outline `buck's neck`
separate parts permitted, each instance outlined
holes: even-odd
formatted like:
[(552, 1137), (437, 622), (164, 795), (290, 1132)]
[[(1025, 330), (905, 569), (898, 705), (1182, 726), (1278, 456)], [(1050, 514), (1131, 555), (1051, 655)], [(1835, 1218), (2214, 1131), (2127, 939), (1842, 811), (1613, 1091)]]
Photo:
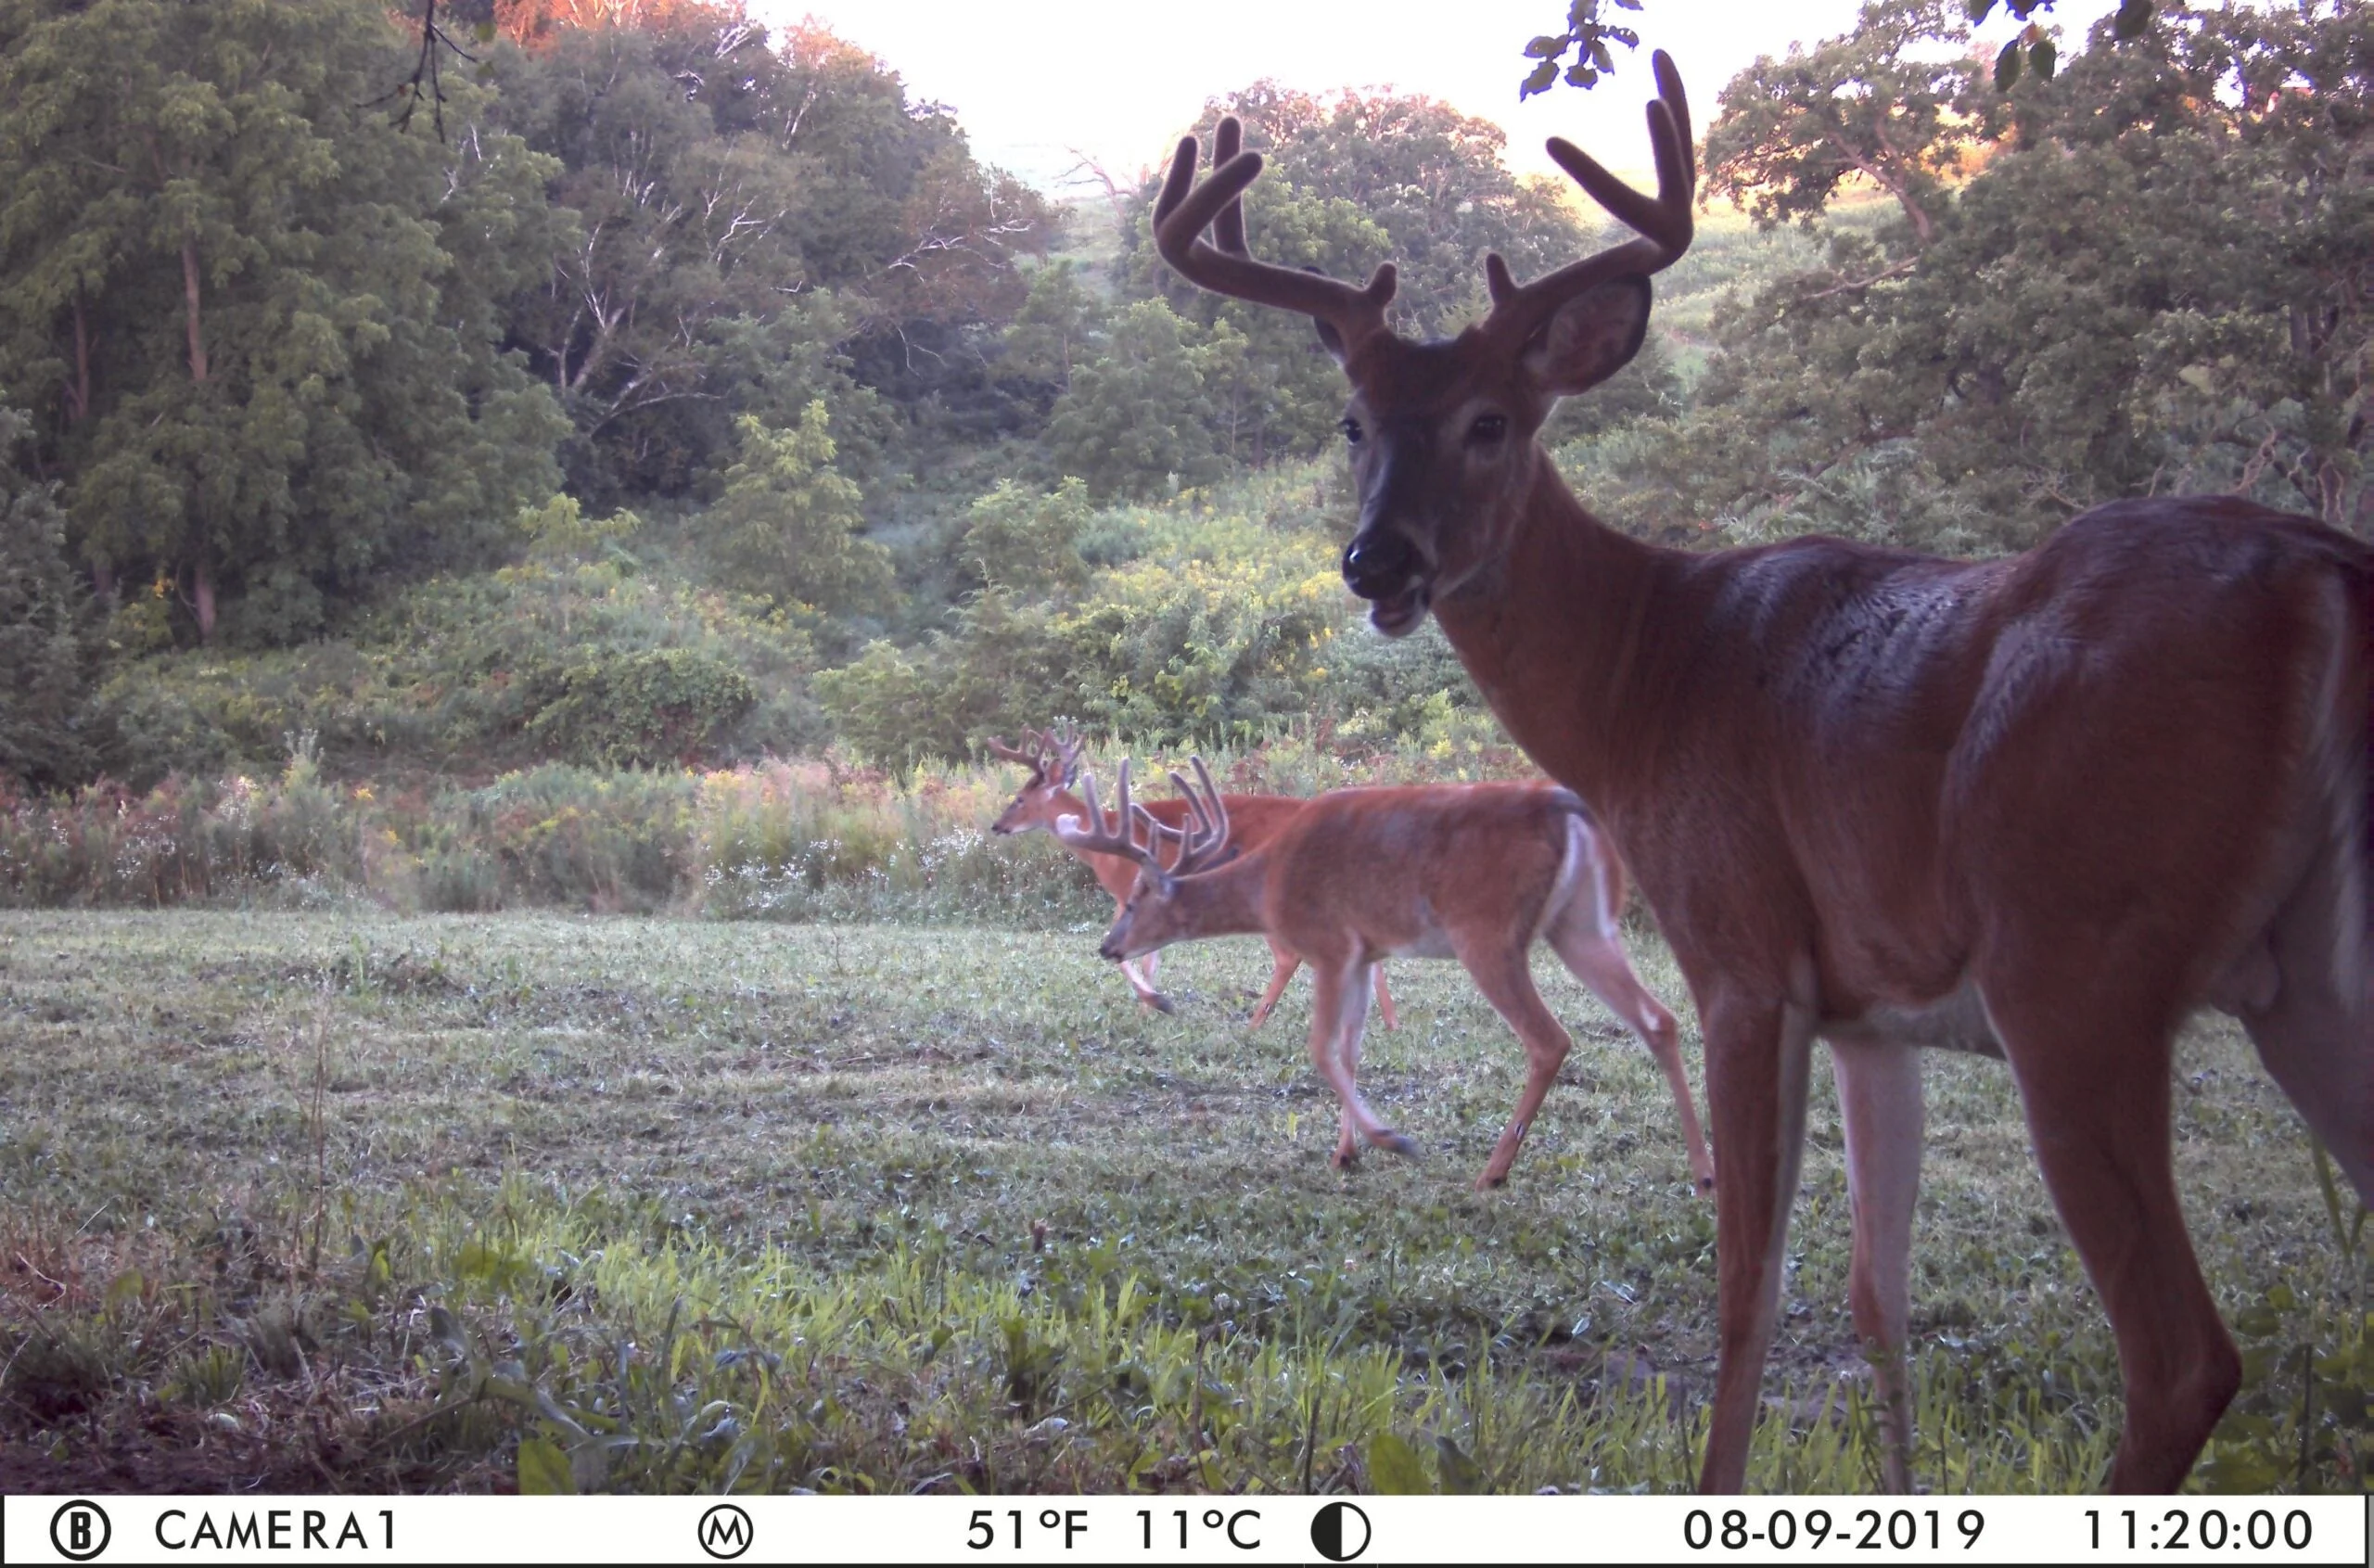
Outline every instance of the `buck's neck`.
[(1267, 927), (1261, 906), (1269, 859), (1266, 850), (1256, 850), (1216, 869), (1176, 879), (1170, 908), (1183, 937), (1204, 937), (1263, 932)]
[(1654, 603), (1677, 553), (1636, 542), (1601, 524), (1576, 501), (1545, 453), (1539, 455), (1533, 485), (1505, 560), (1436, 604), (1436, 617), (1469, 674), (1514, 741), (1548, 772), (1603, 810), (1618, 808), (1638, 771), (1639, 746), (1627, 745), (1627, 725), (1646, 717), (1637, 700), (1648, 670), (1662, 665)]

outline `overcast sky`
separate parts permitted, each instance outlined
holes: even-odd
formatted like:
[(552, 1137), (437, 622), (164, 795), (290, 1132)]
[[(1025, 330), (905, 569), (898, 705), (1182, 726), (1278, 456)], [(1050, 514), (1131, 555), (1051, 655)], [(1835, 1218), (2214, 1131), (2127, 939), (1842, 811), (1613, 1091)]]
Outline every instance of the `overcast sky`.
[[(1387, 86), (1445, 99), (1464, 112), (1496, 121), (1510, 134), (1510, 164), (1521, 172), (1553, 172), (1540, 145), (1549, 134), (1564, 134), (1621, 169), (1648, 168), (1642, 106), (1653, 89), (1645, 55), (1660, 45), (1674, 55), (1702, 125), (1718, 90), (1753, 58), (1848, 31), (1860, 0), (1646, 0), (1640, 13), (1608, 10), (1642, 32), (1641, 49), (1629, 59), (1618, 49), (1617, 75), (1587, 92), (1562, 85), (1517, 104), (1526, 40), (1564, 25), (1564, 0), (1365, 0), (1358, 5), (1302, 0), (1191, 0), (1187, 5), (1087, 0), (748, 0), (751, 14), (776, 24), (810, 15), (898, 70), (914, 99), (941, 101), (954, 109), (978, 157), (1060, 195), (1064, 174), (1088, 154), (1121, 178), (1156, 164), (1205, 100), (1267, 76), (1305, 91)], [(2116, 0), (2062, 0), (2044, 18), (2065, 33), (2065, 53)], [(1999, 10), (1983, 32), (1991, 41), (2009, 36), (2017, 25)]]

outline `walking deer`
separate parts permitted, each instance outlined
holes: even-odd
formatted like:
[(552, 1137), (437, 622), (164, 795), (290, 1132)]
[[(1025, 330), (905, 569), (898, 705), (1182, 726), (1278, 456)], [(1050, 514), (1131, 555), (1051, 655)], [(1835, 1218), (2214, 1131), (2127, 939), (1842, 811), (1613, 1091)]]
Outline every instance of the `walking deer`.
[[(1535, 989), (1529, 964), (1533, 945), (1546, 940), (1570, 971), (1639, 1036), (1664, 1072), (1678, 1113), (1697, 1189), (1710, 1191), (1716, 1176), (1684, 1074), (1674, 1017), (1639, 980), (1623, 950), (1617, 922), (1626, 898), (1622, 868), (1580, 800), (1563, 787), (1517, 784), (1335, 790), (1314, 797), (1262, 846), (1232, 848), (1232, 809), (1195, 758), (1201, 793), (1173, 773), (1190, 816), (1182, 828), (1163, 828), (1131, 801), (1128, 761), (1120, 766), (1114, 815), (1106, 818), (1088, 780), (1084, 817), (1058, 822), (1056, 833), (1077, 848), (1134, 859), (1136, 881), (1099, 951), (1119, 962), (1181, 940), (1257, 932), (1312, 968), (1315, 988), (1309, 1048), (1314, 1068), (1340, 1100), (1339, 1167), (1352, 1164), (1364, 1143), (1408, 1154), (1416, 1144), (1381, 1121), (1358, 1092), (1357, 1077), (1372, 967), (1384, 957), (1457, 958), (1525, 1046), (1529, 1069), (1518, 1105), (1475, 1184), (1481, 1190), (1503, 1184), (1572, 1042)], [(1175, 837), (1179, 849), (1167, 867), (1149, 839)]]
[[(1031, 768), (1030, 775), (990, 829), (1000, 835), (1053, 830), (1060, 817), (1080, 815), (1083, 802), (1073, 792), (1085, 743), (1075, 731), (1053, 729), (1024, 733), (1025, 747), (1019, 749), (993, 736), (986, 743), (993, 756)], [(1299, 798), (1270, 795), (1228, 796), (1236, 846), (1247, 848), (1265, 843), (1306, 804)], [(1084, 850), (1066, 842), (1120, 909), (1137, 876), (1138, 863), (1134, 856)], [(1257, 1029), (1268, 1018), (1300, 963), (1291, 952), (1272, 943), (1273, 971), (1266, 989), (1249, 1016), (1248, 1026)], [(1122, 962), (1122, 973), (1142, 1002), (1167, 1013), (1174, 1009), (1155, 986), (1159, 957), (1153, 953)], [(1147, 809), (1155, 822), (1175, 829), (1188, 809), (1184, 800), (1155, 801)], [(1372, 975), (1377, 1001), (1386, 1029), (1398, 1026), (1381, 963)]]
[(2230, 497), (2132, 499), (2091, 509), (2025, 555), (1972, 565), (1824, 538), (1698, 555), (1645, 544), (1602, 525), (1569, 492), (1536, 437), (1555, 401), (1601, 383), (1637, 353), (1650, 321), (1651, 283), (1691, 241), (1694, 170), (1687, 99), (1663, 53), (1648, 113), (1658, 194), (1643, 196), (1563, 139), (1551, 155), (1637, 236), (1520, 287), (1498, 256), (1486, 258), (1490, 313), (1449, 341), (1405, 341), (1386, 325), (1392, 266), (1358, 287), (1251, 257), (1240, 201), (1262, 164), (1224, 120), (1200, 185), (1193, 138), (1180, 143), (1155, 209), (1156, 248), (1175, 271), (1205, 288), (1309, 315), (1352, 386), (1344, 423), (1360, 509), (1341, 568), (1380, 632), (1406, 635), (1431, 611), (1506, 730), (1547, 772), (1588, 799), (1641, 886), (1699, 1007), (1717, 1166), (1718, 1371), (1702, 1488), (1731, 1492), (1742, 1483), (1804, 1138), (1810, 1040), (1827, 1038), (1844, 1113), (1854, 1231), (1850, 1303), (1884, 1404), (1887, 1483), (1909, 1485), (1910, 1404), (1903, 1357), (1922, 1112), (1919, 1048), (1973, 1050), (2009, 1062), (2045, 1179), (2111, 1321), (2120, 1355), (2126, 1420), (2106, 1481), (2116, 1490), (2169, 1490), (2183, 1480), (2240, 1382), (2240, 1362), (2195, 1262), (2172, 1172), (2168, 1080), (2176, 1026), (2203, 1004), (2227, 1011), (2362, 1199), (2374, 1199), (2374, 876), (2368, 835), (2374, 549), (2336, 530)]

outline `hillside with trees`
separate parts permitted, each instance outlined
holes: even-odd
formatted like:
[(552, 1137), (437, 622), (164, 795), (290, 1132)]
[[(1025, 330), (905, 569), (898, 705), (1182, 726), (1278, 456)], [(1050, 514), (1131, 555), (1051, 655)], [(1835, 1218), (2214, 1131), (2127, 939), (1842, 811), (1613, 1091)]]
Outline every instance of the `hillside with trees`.
[[(1302, 320), (1189, 289), (1153, 258), (1148, 188), (1071, 208), (981, 162), (947, 110), (913, 100), (895, 69), (813, 26), (772, 32), (725, 5), (519, 0), (440, 11), (456, 33), (432, 112), (412, 113), (420, 23), (360, 0), (262, 0), (238, 6), (6, 0), (0, 23), (0, 772), (32, 793), (277, 769), (302, 734), (334, 778), (480, 781), (540, 763), (651, 770), (824, 754), (898, 770), (976, 758), (984, 737), (1064, 714), (1131, 745), (1244, 746), (1290, 733), (1330, 748), (1453, 756), (1494, 734), (1439, 638), (1370, 638), (1335, 579), (1349, 501), (1335, 433), (1342, 381)], [(1818, 530), (1977, 555), (2023, 548), (2087, 505), (2123, 495), (2230, 490), (2374, 535), (2367, 387), (2374, 372), (2374, 18), (2352, 4), (2153, 7), (2136, 36), (2065, 40), (2058, 70), (2002, 83), (1958, 4), (1871, 0), (1852, 33), (1702, 89), (1704, 211), (1695, 249), (1660, 280), (1656, 331), (1639, 360), (1547, 431), (1561, 464), (1602, 514), (1641, 535), (1698, 547)], [(1487, 251), (1528, 275), (1597, 242), (1587, 202), (1506, 171), (1500, 130), (1425, 97), (1300, 92), (1257, 81), (1214, 99), (1272, 160), (1246, 205), (1263, 255), (1347, 276), (1395, 259), (1403, 330), (1446, 334), (1480, 312)]]

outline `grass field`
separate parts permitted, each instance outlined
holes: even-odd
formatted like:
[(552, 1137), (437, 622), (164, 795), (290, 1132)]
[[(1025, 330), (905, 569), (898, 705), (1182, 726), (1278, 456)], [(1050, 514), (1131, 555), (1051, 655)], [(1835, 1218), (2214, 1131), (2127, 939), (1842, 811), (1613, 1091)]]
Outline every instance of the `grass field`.
[[(1176, 1017), (1140, 1010), (1083, 933), (598, 918), (184, 911), (0, 913), (0, 1486), (958, 1489), (1675, 1489), (1688, 1485), (1713, 1359), (1712, 1205), (1691, 1196), (1672, 1112), (1646, 1054), (1546, 958), (1543, 988), (1578, 1044), (1506, 1191), (1470, 1192), (1522, 1077), (1518, 1047), (1451, 963), (1396, 964), (1400, 1031), (1372, 1030), (1362, 1079), (1380, 1113), (1423, 1141), (1426, 1158), (1331, 1171), (1335, 1106), (1307, 1067), (1307, 980), (1257, 1036), (1244, 1024), (1268, 964), (1257, 942), (1209, 943), (1166, 958)], [(2119, 1418), (2111, 1339), (2032, 1166), (2009, 1077), (1997, 1064), (1937, 1056), (1927, 1066), (1931, 1127), (1914, 1275), (1922, 1482), (1934, 1490), (2082, 1490), (2098, 1484)], [(2178, 1166), (2202, 1261), (2245, 1345), (2251, 1381), (2197, 1482), (2231, 1486), (2356, 1486), (2364, 1413), (2362, 1266), (2322, 1197), (2303, 1131), (2230, 1026), (2196, 1027), (2179, 1048)], [(1870, 1487), (1878, 1468), (1845, 1304), (1846, 1197), (1827, 1077), (1820, 1074), (1754, 1485), (1798, 1490)], [(1670, 960), (1640, 939), (1643, 976), (1691, 1020)]]

